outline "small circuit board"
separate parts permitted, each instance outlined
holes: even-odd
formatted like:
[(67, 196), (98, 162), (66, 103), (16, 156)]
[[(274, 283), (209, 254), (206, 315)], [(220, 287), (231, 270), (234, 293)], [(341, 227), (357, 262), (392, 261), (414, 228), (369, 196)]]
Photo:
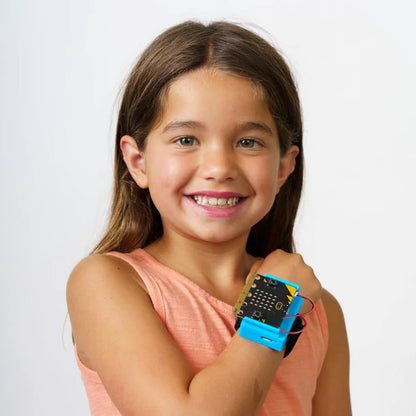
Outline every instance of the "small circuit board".
[(233, 312), (237, 317), (236, 330), (240, 325), (241, 321), (245, 316), (255, 320), (279, 329), (283, 319), (287, 314), (293, 299), (297, 294), (299, 289), (298, 285), (283, 280), (270, 275), (265, 276), (257, 274), (252, 274), (248, 279), (246, 284), (241, 294), (234, 307)]

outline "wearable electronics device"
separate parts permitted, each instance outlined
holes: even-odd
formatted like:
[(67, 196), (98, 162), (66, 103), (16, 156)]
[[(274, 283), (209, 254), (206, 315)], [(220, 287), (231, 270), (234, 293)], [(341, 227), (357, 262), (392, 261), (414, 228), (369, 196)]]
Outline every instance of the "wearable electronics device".
[(239, 329), (240, 336), (281, 352), (287, 342), (285, 357), (289, 354), (296, 342), (303, 328), (303, 320), (297, 316), (303, 303), (302, 296), (297, 296), (300, 288), (297, 284), (289, 282), (271, 275), (252, 274), (249, 278), (233, 309), (233, 313), (237, 317), (235, 329)]

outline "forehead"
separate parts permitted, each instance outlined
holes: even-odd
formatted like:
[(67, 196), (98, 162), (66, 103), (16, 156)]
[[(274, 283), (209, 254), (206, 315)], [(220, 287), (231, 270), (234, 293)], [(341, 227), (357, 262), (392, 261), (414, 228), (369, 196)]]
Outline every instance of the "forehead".
[(219, 124), (234, 123), (261, 122), (269, 125), (273, 132), (277, 134), (276, 127), (266, 101), (263, 89), (250, 80), (246, 78), (215, 69), (203, 68), (185, 74), (174, 80), (167, 89), (163, 97), (158, 125), (179, 120), (197, 120), (203, 122)]

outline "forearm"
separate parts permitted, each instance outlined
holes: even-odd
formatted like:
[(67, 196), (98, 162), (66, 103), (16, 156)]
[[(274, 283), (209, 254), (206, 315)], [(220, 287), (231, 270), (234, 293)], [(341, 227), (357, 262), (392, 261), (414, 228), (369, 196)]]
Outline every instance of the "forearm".
[(188, 393), (188, 400), (186, 406), (186, 414), (210, 415), (221, 416), (243, 415), (252, 416), (258, 413), (267, 394), (283, 356), (282, 352), (275, 351), (269, 348), (240, 337), (236, 335), (227, 347), (214, 363), (196, 374), (190, 383)]

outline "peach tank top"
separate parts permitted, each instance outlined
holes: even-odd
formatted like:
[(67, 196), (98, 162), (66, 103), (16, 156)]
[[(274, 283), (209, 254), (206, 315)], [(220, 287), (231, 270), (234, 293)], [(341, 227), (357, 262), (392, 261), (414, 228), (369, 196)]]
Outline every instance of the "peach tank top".
[[(230, 341), (235, 332), (234, 327), (235, 318), (232, 312), (232, 306), (212, 296), (186, 277), (163, 265), (141, 248), (127, 254), (112, 252), (108, 254), (121, 258), (134, 268), (145, 284), (154, 307), (164, 324), (183, 352), (194, 372), (199, 371), (213, 362)], [(314, 312), (308, 316), (308, 327), (300, 337), (295, 347), (289, 356), (282, 361), (259, 416), (300, 416), (312, 414), (312, 403), (317, 381), (327, 349), (328, 335), (326, 315), (321, 301)], [(75, 349), (76, 359), (82, 375), (92, 416), (121, 416), (108, 395), (97, 373), (88, 368), (80, 361)]]

